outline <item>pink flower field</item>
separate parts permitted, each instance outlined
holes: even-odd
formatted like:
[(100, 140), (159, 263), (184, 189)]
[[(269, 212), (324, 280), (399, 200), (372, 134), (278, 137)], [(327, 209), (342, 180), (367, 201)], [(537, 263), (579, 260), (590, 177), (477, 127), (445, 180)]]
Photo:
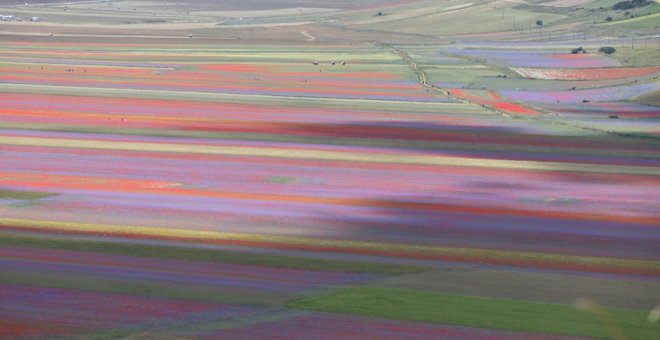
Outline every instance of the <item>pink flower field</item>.
[(648, 67), (626, 68), (605, 68), (583, 69), (573, 69), (569, 68), (559, 69), (537, 68), (513, 68), (514, 71), (527, 78), (558, 80), (595, 80), (618, 79), (630, 78), (649, 77), (656, 75), (660, 73), (660, 67), (656, 66)]
[(455, 54), (472, 58), (482, 58), (494, 63), (512, 67), (531, 68), (574, 68), (578, 69), (585, 68), (590, 69), (616, 67), (620, 66), (619, 62), (604, 55), (591, 53), (587, 54), (553, 53), (555, 52), (540, 51), (508, 50), (493, 50), (465, 48), (467, 49), (452, 49), (448, 52)]
[(500, 91), (503, 96), (511, 100), (528, 102), (549, 103), (557, 102), (570, 103), (579, 103), (584, 101), (603, 102), (610, 102), (629, 99), (642, 95), (655, 92), (660, 90), (660, 83), (650, 83), (627, 86), (617, 86), (592, 89), (568, 91), (514, 91), (510, 90)]

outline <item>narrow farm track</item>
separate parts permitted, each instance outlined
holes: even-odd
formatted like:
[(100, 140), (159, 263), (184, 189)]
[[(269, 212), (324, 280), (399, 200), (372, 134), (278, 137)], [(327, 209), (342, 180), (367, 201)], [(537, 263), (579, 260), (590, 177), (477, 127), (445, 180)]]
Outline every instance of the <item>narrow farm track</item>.
[[(440, 96), (447, 97), (471, 104), (480, 106), (505, 116), (512, 114), (523, 112), (527, 114), (539, 114), (534, 110), (518, 105), (504, 102), (502, 99), (497, 99), (497, 103), (481, 102), (469, 96), (456, 96), (450, 91), (445, 90), (433, 85), (431, 80), (420, 64), (411, 57), (410, 54), (400, 48), (385, 44), (379, 44), (389, 48), (405, 62), (409, 65), (410, 69), (415, 73), (421, 86), (425, 88), (427, 92), (434, 93)], [(516, 106), (513, 110), (509, 107)]]
[(306, 40), (311, 42), (316, 40), (316, 37), (313, 36), (308, 33), (307, 31), (301, 30), (300, 33), (307, 38)]
[(417, 77), (420, 84), (421, 85), (428, 89), (433, 87), (428, 84), (428, 76), (424, 71), (415, 61), (410, 55), (401, 49), (387, 44), (381, 43), (377, 43), (390, 49), (397, 55), (402, 58), (403, 61), (409, 65), (410, 69), (414, 72)]

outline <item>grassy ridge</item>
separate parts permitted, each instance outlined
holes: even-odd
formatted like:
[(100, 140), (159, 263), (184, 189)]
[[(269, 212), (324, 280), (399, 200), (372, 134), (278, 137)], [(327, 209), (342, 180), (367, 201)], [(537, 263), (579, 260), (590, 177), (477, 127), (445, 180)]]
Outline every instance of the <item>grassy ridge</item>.
[(417, 273), (427, 270), (423, 267), (403, 265), (360, 262), (285, 256), (225, 251), (210, 249), (198, 249), (170, 246), (162, 246), (101, 241), (70, 240), (12, 234), (0, 233), (0, 246), (62, 250), (154, 258), (247, 265), (306, 270), (316, 270), (330, 272), (363, 273), (398, 275)]
[[(576, 310), (573, 306), (548, 304), (520, 301), (491, 299), (398, 289), (365, 287), (339, 290), (329, 293), (312, 296), (287, 304), (291, 308), (362, 315), (384, 318), (459, 325), (525, 332), (604, 338), (610, 337), (605, 325), (594, 315), (583, 311)], [(649, 323), (646, 319), (646, 313), (617, 309), (608, 309), (604, 311), (625, 335), (632, 339), (651, 339), (660, 332), (660, 325)]]

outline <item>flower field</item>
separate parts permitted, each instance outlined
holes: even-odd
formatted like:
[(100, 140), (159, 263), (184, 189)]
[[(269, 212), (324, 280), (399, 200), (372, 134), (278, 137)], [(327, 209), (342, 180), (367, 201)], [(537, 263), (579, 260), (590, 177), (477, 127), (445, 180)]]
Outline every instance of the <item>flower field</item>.
[[(16, 84), (35, 85), (51, 85), (80, 87), (163, 90), (169, 91), (282, 96), (292, 96), (413, 101), (437, 101), (441, 99), (417, 91), (415, 82), (407, 80), (399, 75), (360, 67), (366, 61), (387, 67), (394, 59), (386, 54), (341, 55), (341, 53), (324, 55), (313, 50), (306, 54), (302, 53), (269, 52), (267, 57), (257, 54), (247, 55), (241, 50), (219, 51), (212, 53), (186, 54), (186, 61), (181, 60), (183, 55), (170, 54), (170, 59), (159, 62), (163, 57), (158, 50), (146, 50), (142, 53), (131, 53), (130, 58), (115, 51), (114, 47), (98, 48), (94, 52), (72, 53), (55, 46), (36, 51), (23, 49), (19, 46), (11, 46), (3, 55), (4, 64), (0, 64), (4, 79)], [(34, 64), (14, 63), (10, 61), (22, 61), (14, 56), (29, 57)], [(202, 63), (211, 60), (225, 60), (225, 63)], [(333, 57), (350, 57), (346, 60), (334, 61)], [(280, 60), (276, 67), (266, 63)], [(236, 60), (252, 60), (252, 63), (240, 63)], [(311, 65), (316, 59), (322, 65)], [(74, 54), (75, 59), (66, 59)], [(200, 62), (191, 65), (196, 59)]]
[(485, 106), (496, 110), (514, 114), (535, 115), (540, 113), (536, 111), (520, 105), (504, 101), (493, 91), (473, 90), (464, 90), (456, 88), (454, 88), (447, 90), (453, 97), (469, 101), (470, 102)]
[[(403, 337), (424, 339), (433, 337), (458, 338), (513, 339), (526, 339), (533, 337), (540, 340), (545, 339), (571, 339), (571, 337), (553, 336), (545, 336), (536, 334), (489, 330), (476, 328), (443, 326), (417, 322), (386, 320), (375, 318), (348, 316), (326, 313), (312, 313), (300, 315), (294, 315), (284, 319), (239, 329), (228, 329), (205, 333), (195, 334), (203, 339), (215, 339), (221, 337), (257, 338), (266, 336), (275, 339), (303, 338), (322, 333), (321, 339), (334, 339), (338, 338), (351, 339), (363, 339), (367, 337), (377, 337), (381, 339), (399, 339)], [(337, 325), (331, 332), (327, 332), (325, 327), (329, 324)]]
[(603, 88), (568, 91), (501, 91), (502, 95), (510, 99), (518, 101), (535, 102), (547, 103), (558, 102), (577, 103), (585, 101), (603, 102), (608, 101), (617, 101), (631, 99), (637, 96), (655, 92), (660, 90), (660, 83), (655, 82), (653, 83), (648, 83), (628, 86), (608, 87)]
[(96, 331), (98, 335), (118, 335), (123, 334), (116, 329), (123, 329), (128, 333), (135, 330), (163, 326), (174, 320), (188, 319), (193, 320), (198, 318), (239, 316), (250, 313), (252, 308), (195, 302), (144, 298), (120, 294), (98, 293), (67, 289), (35, 287), (15, 285), (2, 285), (0, 296), (3, 302), (2, 317), (0, 333), (4, 338), (39, 337), (69, 337)]
[(621, 64), (613, 59), (603, 55), (595, 54), (580, 54), (560, 53), (552, 51), (527, 51), (519, 49), (502, 49), (498, 50), (467, 48), (462, 49), (450, 49), (449, 51), (453, 54), (475, 58), (485, 59), (494, 63), (514, 67), (539, 68), (599, 68), (617, 67)]
[[(537, 12), (510, 4), (452, 1), (450, 9), (433, 1), (337, 2), (306, 1), (294, 9), (287, 0), (166, 4), (154, 11), (150, 2), (129, 1), (0, 6), (22, 14), (35, 10), (45, 21), (1, 21), (0, 43), (0, 339), (68, 338), (475, 339), (579, 339), (624, 336), (630, 339), (649, 339), (660, 330), (647, 316), (660, 300), (660, 161), (658, 109), (637, 97), (652, 97), (660, 90), (657, 65), (641, 65), (641, 52), (624, 58), (593, 53), (571, 55), (551, 41), (527, 41), (543, 34), (502, 30), (509, 15), (537, 21)], [(463, 13), (476, 22), (491, 18), (484, 32), (434, 33), (438, 28), (408, 26), (396, 33), (396, 25), (431, 22)], [(584, 5), (580, 0), (541, 2), (557, 9), (542, 18), (569, 20), (566, 8)], [(566, 33), (574, 23), (561, 21), (557, 32)]]
[(530, 78), (556, 80), (587, 80), (626, 79), (642, 77), (651, 77), (660, 73), (660, 67), (654, 66), (649, 67), (627, 68), (606, 68), (584, 69), (574, 69), (570, 68), (558, 69), (532, 68), (513, 68), (514, 71), (525, 77)]
[[(423, 61), (433, 85), (446, 91), (456, 100), (474, 103), (508, 116), (546, 116), (539, 119), (556, 121), (560, 124), (567, 124), (586, 129), (596, 129), (602, 132), (654, 136), (658, 134), (657, 107), (635, 104), (636, 98), (656, 98), (659, 90), (657, 78), (660, 70), (651, 60), (632, 66), (620, 66), (619, 61), (601, 53), (567, 54), (557, 53), (557, 47), (546, 41), (514, 42), (469, 41), (449, 47), (417, 47), (413, 53)], [(623, 63), (629, 63), (629, 59), (623, 59)], [(586, 47), (593, 51), (595, 47)]]

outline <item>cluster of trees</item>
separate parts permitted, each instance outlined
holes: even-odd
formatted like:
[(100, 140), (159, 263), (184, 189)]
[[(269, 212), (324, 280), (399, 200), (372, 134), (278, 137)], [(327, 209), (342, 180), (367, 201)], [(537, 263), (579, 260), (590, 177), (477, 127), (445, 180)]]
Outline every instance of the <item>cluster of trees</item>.
[[(616, 52), (616, 50), (614, 47), (608, 46), (604, 46), (599, 48), (599, 52), (607, 54), (611, 54)], [(587, 50), (582, 47), (578, 47), (571, 50), (572, 55), (573, 54), (575, 54), (584, 53), (582, 54), (588, 53)]]
[(577, 47), (579, 48), (572, 49), (571, 53), (574, 54), (582, 53), (584, 54), (588, 52), (582, 47)]
[(650, 5), (653, 2), (646, 0), (630, 0), (628, 1), (622, 1), (617, 3), (612, 6), (613, 10), (626, 10)]

